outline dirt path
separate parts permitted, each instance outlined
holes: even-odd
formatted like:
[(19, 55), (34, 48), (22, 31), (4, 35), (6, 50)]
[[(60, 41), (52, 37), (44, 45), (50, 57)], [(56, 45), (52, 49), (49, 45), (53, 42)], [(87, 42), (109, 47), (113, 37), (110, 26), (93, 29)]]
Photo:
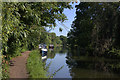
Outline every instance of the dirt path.
[(28, 78), (27, 70), (26, 69), (26, 65), (27, 59), (29, 55), (30, 51), (25, 51), (27, 52), (22, 53), (21, 52), (22, 56), (19, 56), (15, 58), (13, 58), (11, 63), (14, 63), (12, 64), (11, 64), (10, 69), (10, 73), (9, 74), (10, 78)]

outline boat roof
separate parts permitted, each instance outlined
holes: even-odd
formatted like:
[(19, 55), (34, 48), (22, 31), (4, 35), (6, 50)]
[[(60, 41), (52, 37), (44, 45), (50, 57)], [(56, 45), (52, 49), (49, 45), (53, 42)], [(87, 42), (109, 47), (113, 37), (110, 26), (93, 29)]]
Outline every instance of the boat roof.
[(42, 43), (38, 45), (41, 46), (39, 47), (46, 48), (47, 45)]
[(55, 46), (52, 44), (48, 45), (51, 46)]

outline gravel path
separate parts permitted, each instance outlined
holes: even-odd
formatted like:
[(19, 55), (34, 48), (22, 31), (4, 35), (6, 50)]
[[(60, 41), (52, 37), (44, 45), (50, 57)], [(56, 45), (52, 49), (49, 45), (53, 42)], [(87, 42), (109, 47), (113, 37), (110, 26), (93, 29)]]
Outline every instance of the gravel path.
[(30, 51), (25, 51), (27, 52), (22, 53), (21, 52), (22, 56), (18, 56), (18, 57), (12, 59), (11, 63), (10, 70), (9, 74), (10, 78), (28, 78), (28, 76), (26, 68), (27, 59), (29, 55)]

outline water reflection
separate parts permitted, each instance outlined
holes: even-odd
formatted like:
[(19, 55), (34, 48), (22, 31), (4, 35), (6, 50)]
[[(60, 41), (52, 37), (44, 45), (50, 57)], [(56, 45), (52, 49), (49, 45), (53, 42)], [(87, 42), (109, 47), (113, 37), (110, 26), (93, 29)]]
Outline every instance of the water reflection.
[(42, 57), (42, 62), (46, 62), (47, 58), (47, 54), (46, 56)]
[(46, 61), (46, 65), (50, 63), (52, 60), (52, 62), (48, 70), (49, 73), (50, 71), (50, 74), (54, 73), (54, 71), (58, 69), (62, 66), (65, 66), (59, 71), (58, 71), (54, 77), (55, 78), (120, 78), (119, 75), (120, 77), (120, 61), (116, 59), (107, 59), (99, 57), (88, 56), (88, 54), (83, 54), (79, 52), (81, 51), (77, 50), (69, 50), (64, 48), (58, 47), (52, 50), (48, 50), (48, 55), (47, 55), (48, 57)]
[(71, 51), (69, 50), (66, 57), (67, 58), (66, 62), (68, 65), (70, 69), (70, 73), (73, 79), (74, 78), (120, 78), (119, 75), (120, 77), (120, 61), (118, 60), (107, 59), (98, 57), (94, 57), (85, 55), (84, 56), (79, 53), (76, 51)]
[(65, 59), (66, 55), (66, 50), (60, 47), (55, 47), (57, 48), (53, 48), (55, 49), (51, 51), (50, 49), (48, 52), (48, 57), (46, 62), (46, 66), (50, 64), (48, 63), (52, 62), (50, 66), (49, 66), (48, 73), (49, 73), (51, 74), (47, 74), (50, 75), (54, 74), (54, 72), (59, 71), (52, 77), (57, 78), (71, 78), (70, 74), (69, 73), (69, 69), (65, 61), (66, 61), (66, 57)]
[(48, 49), (48, 58), (53, 59), (54, 58), (56, 54), (61, 54), (61, 55), (66, 53), (67, 50), (64, 48), (60, 47), (56, 47), (52, 49)]

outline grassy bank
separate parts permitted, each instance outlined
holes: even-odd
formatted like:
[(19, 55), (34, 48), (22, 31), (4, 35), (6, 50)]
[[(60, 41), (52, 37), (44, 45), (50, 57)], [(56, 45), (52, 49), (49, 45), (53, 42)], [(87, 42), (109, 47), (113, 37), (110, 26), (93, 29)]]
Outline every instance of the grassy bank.
[(39, 53), (39, 50), (33, 50), (30, 54), (28, 59), (27, 62), (27, 69), (29, 73), (29, 77), (32, 78), (46, 78), (46, 71), (44, 69), (44, 64), (42, 62), (41, 57)]

